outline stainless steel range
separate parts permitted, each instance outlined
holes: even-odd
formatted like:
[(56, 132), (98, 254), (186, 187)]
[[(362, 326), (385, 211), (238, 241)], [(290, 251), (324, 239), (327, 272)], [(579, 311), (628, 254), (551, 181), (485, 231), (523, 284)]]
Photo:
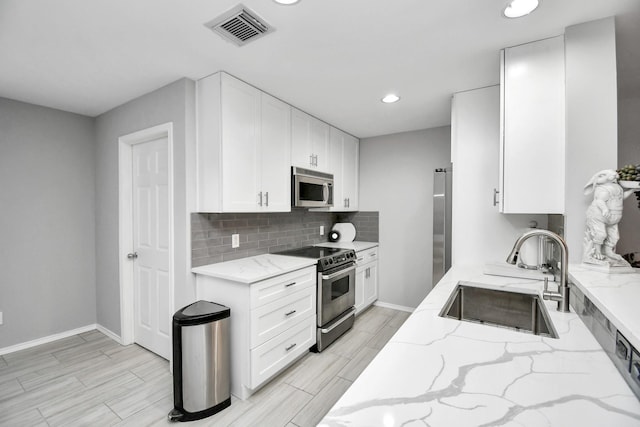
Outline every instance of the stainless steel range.
[(355, 262), (356, 258), (355, 251), (351, 250), (311, 246), (280, 252), (280, 255), (294, 256), (317, 259), (317, 344), (311, 350), (320, 352), (353, 326), (355, 315)]

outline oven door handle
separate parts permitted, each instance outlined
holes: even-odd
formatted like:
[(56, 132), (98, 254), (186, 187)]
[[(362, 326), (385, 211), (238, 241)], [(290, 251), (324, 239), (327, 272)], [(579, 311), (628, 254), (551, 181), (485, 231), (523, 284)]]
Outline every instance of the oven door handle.
[(322, 328), (320, 329), (321, 333), (325, 334), (330, 332), (333, 330), (349, 318), (355, 311), (355, 307), (351, 307), (348, 311), (344, 313), (341, 317), (334, 321), (334, 322), (330, 327), (326, 328)]
[(345, 275), (356, 269), (356, 265), (354, 265), (350, 267), (339, 271), (330, 275), (322, 275), (322, 280), (332, 280), (337, 277), (344, 275)]

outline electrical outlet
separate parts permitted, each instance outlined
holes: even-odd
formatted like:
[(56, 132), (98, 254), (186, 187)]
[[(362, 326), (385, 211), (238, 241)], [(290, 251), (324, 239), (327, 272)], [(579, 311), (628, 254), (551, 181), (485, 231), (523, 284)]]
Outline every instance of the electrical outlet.
[(239, 234), (232, 234), (232, 248), (238, 248), (239, 246)]
[(320, 227), (320, 235), (323, 236), (324, 234), (324, 227), (322, 224)]

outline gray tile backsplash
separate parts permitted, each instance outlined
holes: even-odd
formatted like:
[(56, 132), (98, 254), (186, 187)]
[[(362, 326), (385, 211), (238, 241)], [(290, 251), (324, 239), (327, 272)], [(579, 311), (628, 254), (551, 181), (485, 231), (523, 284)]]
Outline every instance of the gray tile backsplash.
[(353, 223), (356, 229), (356, 240), (360, 241), (379, 242), (379, 212), (364, 212), (337, 213), (337, 222), (349, 222)]
[[(312, 212), (301, 209), (295, 209), (289, 213), (239, 213), (235, 214), (191, 213), (191, 230), (192, 266), (194, 267), (278, 251), (325, 242), (332, 225), (337, 222), (352, 222), (357, 230), (356, 240), (378, 242), (378, 212), (333, 213), (329, 212)], [(231, 234), (240, 234), (240, 247), (231, 249)], [(321, 224), (325, 229), (324, 237), (318, 234)]]

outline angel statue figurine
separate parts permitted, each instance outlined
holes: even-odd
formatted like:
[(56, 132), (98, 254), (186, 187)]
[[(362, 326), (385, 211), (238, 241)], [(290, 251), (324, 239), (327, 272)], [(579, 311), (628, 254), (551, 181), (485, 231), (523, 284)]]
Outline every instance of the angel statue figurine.
[(621, 267), (625, 270), (630, 269), (630, 264), (619, 255), (615, 253), (615, 248), (619, 239), (618, 224), (622, 218), (623, 202), (634, 190), (624, 190), (619, 184), (617, 171), (611, 170), (602, 170), (594, 175), (584, 188), (584, 195), (593, 194), (593, 200), (586, 212), (586, 227), (584, 243), (583, 263), (593, 265), (605, 267)]

